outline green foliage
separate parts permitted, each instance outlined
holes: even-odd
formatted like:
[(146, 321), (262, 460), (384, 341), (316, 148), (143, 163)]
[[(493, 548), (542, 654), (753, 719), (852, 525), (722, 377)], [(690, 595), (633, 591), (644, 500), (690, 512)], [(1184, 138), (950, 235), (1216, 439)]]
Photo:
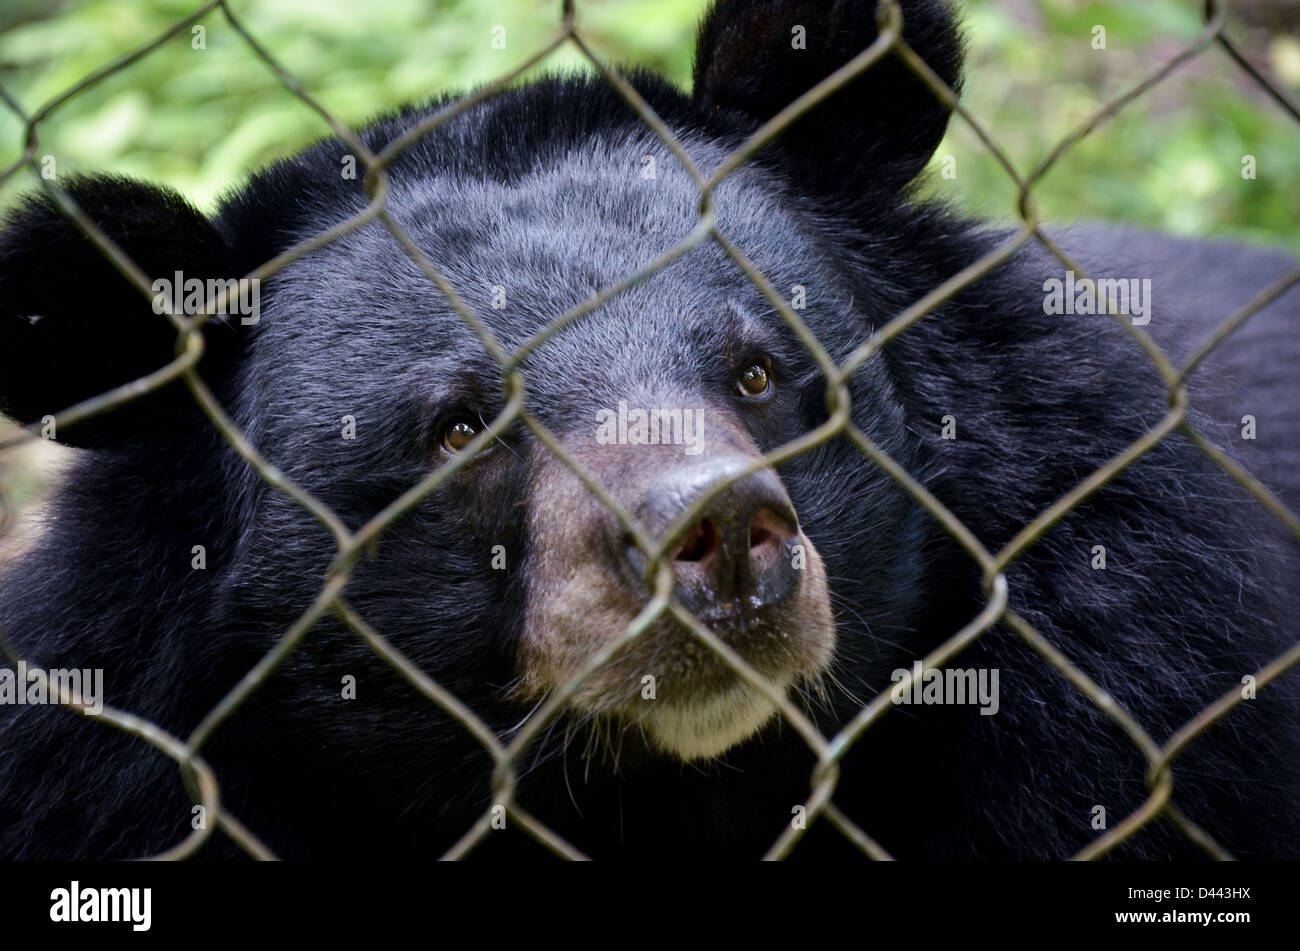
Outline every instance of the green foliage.
[[(325, 121), (285, 89), (219, 11), (203, 17), (206, 49), (193, 49), (196, 39), (188, 30), (123, 71), (110, 76), (60, 106), (40, 127), (40, 155), (53, 154), (59, 174), (99, 168), (167, 181), (201, 203), (209, 203), (252, 169), (330, 133)], [(516, 68), (551, 37), (560, 22), (560, 2), (512, 0), (233, 0), (232, 9), (245, 27), (324, 107), (354, 127), (407, 101), (427, 99), (443, 91), (472, 88)], [(30, 113), (100, 68), (154, 38), (201, 7), (200, 0), (83, 0), (47, 7), (1, 13), (0, 82)], [(609, 63), (651, 65), (682, 83), (688, 81), (694, 25), (706, 0), (589, 0), (579, 3), (578, 20), (599, 56)], [(0, 160), (7, 164), (22, 155), (23, 129), (14, 115), (0, 109)], [(570, 44), (543, 64), (547, 72), (590, 68)], [(505, 50), (492, 48), (493, 26), (505, 26)]]
[[(1069, 150), (1034, 188), (1033, 195), (1043, 219), (1058, 222), (1114, 220), (1184, 234), (1221, 234), (1261, 243), (1300, 245), (1300, 125), (1263, 93), (1218, 46), (1212, 46)], [(1145, 0), (1141, 3), (1109, 2), (966, 0), (971, 58), (963, 104), (1004, 149), (1021, 176), (1027, 175), (1076, 127), (1110, 100), (1126, 92), (1199, 37), (1203, 27), (1198, 0)], [(936, 172), (927, 187), (976, 213), (1010, 221), (1017, 216), (1019, 190), (965, 122), (957, 118), (938, 154), (955, 158), (957, 178), (943, 181)], [(1293, 39), (1262, 35), (1230, 20), (1229, 34), (1241, 40), (1250, 59), (1295, 99), (1300, 91), (1300, 73), (1291, 65)], [(1243, 179), (1242, 162), (1247, 154), (1256, 157), (1257, 178)], [(1093, 49), (1093, 30), (1105, 26), (1106, 50)]]
[[(1215, 46), (1065, 154), (1034, 190), (1037, 204), (1048, 221), (1117, 220), (1184, 233), (1225, 234), (1300, 247), (1300, 126), (1260, 92)], [(41, 126), (38, 155), (54, 155), (59, 173), (102, 168), (166, 181), (207, 205), (252, 169), (329, 133), (321, 118), (287, 91), (218, 11), (203, 18), (207, 49), (194, 49), (188, 30), (141, 60), (61, 104)], [(404, 102), (481, 84), (519, 65), (547, 41), (559, 22), (559, 0), (232, 0), (232, 8), (251, 32), (324, 106), (353, 126)], [(965, 0), (972, 59), (965, 103), (1024, 175), (1085, 118), (1197, 38), (1202, 28), (1199, 0)], [(199, 0), (8, 0), (0, 18), (0, 84), (30, 112), (98, 69), (155, 37), (199, 7)], [(578, 22), (607, 63), (652, 65), (682, 84), (688, 81), (694, 26), (707, 0), (578, 0)], [(1005, 220), (1015, 218), (1018, 198), (1013, 182), (960, 119), (939, 152), (955, 158), (956, 179), (934, 177), (929, 187), (974, 212)], [(1253, 61), (1300, 93), (1300, 44), (1233, 24)], [(0, 160), (7, 164), (22, 154), (23, 128), (13, 115), (0, 109)], [(571, 44), (543, 65), (546, 70), (589, 69)], [(0, 196), (4, 202), (33, 183), (30, 174), (13, 178)], [(1256, 156), (1258, 178), (1244, 181), (1241, 170), (1244, 155)], [(492, 48), (492, 27), (506, 27), (506, 50)], [(1093, 29), (1106, 28), (1107, 50), (1093, 49)]]
[[(1223, 234), (1300, 248), (1300, 126), (1269, 100), (1215, 47), (1069, 151), (1034, 189), (1035, 200), (1047, 221), (1114, 220), (1191, 234)], [(37, 156), (54, 155), (59, 175), (101, 169), (167, 182), (207, 206), (252, 169), (329, 134), (324, 120), (286, 90), (219, 12), (204, 17), (206, 49), (195, 49), (190, 31), (59, 105), (40, 126)], [(327, 108), (354, 127), (402, 103), (481, 84), (514, 69), (547, 41), (559, 23), (560, 0), (231, 0), (232, 9), (256, 39)], [(1197, 38), (1201, 0), (964, 0), (972, 58), (964, 103), (1004, 149), (1020, 174), (1026, 174), (1084, 119)], [(0, 7), (0, 86), (31, 113), (113, 61), (155, 38), (199, 8), (202, 0), (4, 0)], [(577, 0), (579, 24), (605, 62), (654, 66), (679, 83), (688, 83), (695, 25), (708, 0)], [(1010, 178), (964, 123), (957, 119), (938, 154), (955, 160), (956, 179), (933, 175), (928, 187), (973, 213), (1014, 220), (1019, 198)], [(1234, 22), (1231, 35), (1247, 40), (1247, 55), (1296, 97), (1300, 94), (1300, 39), (1249, 31)], [(44, 483), (35, 464), (11, 457), (0, 478), (22, 503)], [(24, 128), (13, 114), (0, 107), (0, 162), (6, 167), (24, 153)], [(542, 66), (552, 71), (589, 68), (571, 45)], [(35, 183), (26, 173), (14, 176), (0, 189), (0, 205)], [(1246, 154), (1256, 156), (1258, 179), (1243, 180), (1240, 163)], [(1106, 27), (1107, 50), (1092, 49), (1093, 28)], [(493, 49), (491, 30), (506, 26), (506, 49)], [(1249, 0), (1257, 8), (1282, 0)]]

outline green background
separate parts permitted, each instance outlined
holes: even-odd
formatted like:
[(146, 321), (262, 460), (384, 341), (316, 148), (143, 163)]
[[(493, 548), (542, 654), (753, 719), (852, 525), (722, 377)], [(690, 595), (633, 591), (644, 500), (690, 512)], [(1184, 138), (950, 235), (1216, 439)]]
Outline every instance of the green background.
[[(1034, 191), (1041, 211), (1050, 221), (1112, 220), (1190, 234), (1231, 235), (1254, 243), (1300, 246), (1300, 127), (1214, 46), (1066, 155)], [(59, 106), (39, 128), (39, 155), (54, 155), (59, 173), (106, 170), (167, 182), (206, 209), (254, 168), (328, 134), (324, 121), (285, 89), (218, 12), (204, 16), (206, 49), (194, 49), (188, 32)], [(550, 37), (560, 20), (559, 0), (230, 0), (246, 28), (332, 112), (353, 126), (402, 103), (486, 82), (520, 64)], [(1083, 0), (967, 0), (963, 5), (971, 50), (964, 104), (1004, 147), (1015, 167), (1026, 173), (1083, 119), (1196, 39), (1202, 28), (1200, 0), (1089, 2)], [(5, 0), (0, 8), (0, 86), (31, 113), (106, 64), (151, 40), (202, 5), (193, 0)], [(679, 83), (688, 82), (695, 28), (707, 0), (577, 0), (579, 26), (606, 62), (652, 66)], [(1294, 98), (1300, 97), (1300, 0), (1234, 0), (1230, 31), (1251, 60)], [(933, 176), (929, 186), (973, 213), (1010, 221), (1016, 215), (1014, 184), (960, 120), (938, 152), (955, 160), (955, 180)], [(36, 443), (0, 459), (0, 479), (23, 504), (43, 482), (58, 448)], [(10, 164), (22, 154), (25, 130), (16, 116), (0, 108), (0, 163)], [(36, 184), (26, 169), (0, 186), (0, 207)], [(551, 71), (589, 68), (570, 46), (543, 66)], [(1241, 164), (1247, 153), (1257, 160), (1257, 179), (1243, 180)], [(506, 27), (506, 49), (494, 49), (490, 39), (497, 24)], [(1092, 48), (1096, 26), (1106, 28), (1107, 50)]]
[[(1300, 126), (1267, 97), (1215, 46), (1067, 155), (1034, 192), (1045, 216), (1054, 221), (1117, 220), (1193, 234), (1229, 234), (1260, 243), (1285, 243), (1300, 251)], [(60, 171), (104, 169), (166, 181), (206, 208), (251, 169), (327, 134), (322, 120), (281, 86), (218, 12), (205, 16), (206, 50), (192, 50), (188, 32), (60, 107), (40, 128), (41, 154), (54, 154)], [(526, 0), (232, 0), (231, 7), (253, 34), (330, 110), (353, 126), (400, 103), (482, 83), (516, 66), (543, 43), (559, 21), (559, 2)], [(965, 104), (1005, 147), (1015, 166), (1025, 172), (1082, 119), (1192, 41), (1201, 29), (1200, 1), (967, 0), (962, 4), (972, 48)], [(0, 82), (29, 112), (200, 7), (196, 0), (10, 0), (0, 20)], [(577, 0), (579, 23), (607, 62), (647, 64), (687, 83), (695, 26), (706, 0)], [(1236, 0), (1230, 29), (1252, 60), (1294, 97), (1300, 92), (1300, 1)], [(972, 212), (1007, 219), (1015, 216), (1016, 189), (960, 121), (939, 152), (955, 156), (957, 178), (933, 185)], [(0, 161), (21, 155), (23, 128), (14, 115), (0, 115)], [(570, 46), (543, 68), (565, 70), (585, 68), (581, 56)], [(33, 183), (27, 174), (0, 190), (0, 204)], [(1257, 157), (1258, 179), (1243, 180), (1240, 163), (1246, 153)], [(1107, 50), (1092, 49), (1092, 29), (1107, 28)], [(506, 27), (506, 50), (492, 49), (491, 30)]]

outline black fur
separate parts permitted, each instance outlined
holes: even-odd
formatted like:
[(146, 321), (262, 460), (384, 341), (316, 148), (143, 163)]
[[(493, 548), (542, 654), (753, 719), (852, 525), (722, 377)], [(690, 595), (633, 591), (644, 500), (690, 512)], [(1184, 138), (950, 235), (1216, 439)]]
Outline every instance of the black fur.
[[(34, 664), (106, 668), (108, 701), (185, 736), (312, 602), (335, 552), (327, 532), (239, 461), (177, 386), (68, 434), (86, 446), (52, 505), (43, 536), (0, 583), (0, 625)], [(1174, 435), (1056, 527), (1008, 570), (1012, 606), (1160, 740), (1296, 640), (1297, 549), (1257, 503), (1182, 436)], [(995, 550), (1058, 498), (1156, 424), (1167, 409), (1163, 386), (1150, 362), (1113, 318), (1045, 316), (1042, 281), (1064, 270), (1041, 251), (1029, 250), (905, 333), (853, 378), (854, 421)], [(390, 210), (509, 350), (570, 306), (639, 268), (691, 229), (699, 201), (692, 182), (630, 109), (598, 79), (547, 79), (492, 99), (421, 140), (393, 164)], [(471, 333), (380, 224), (372, 224), (293, 264), (264, 285), (260, 323), (213, 325), (203, 374), (248, 436), (273, 463), (357, 527), (430, 471), (441, 418), (468, 406), (489, 419), (503, 406), (497, 370)], [(230, 809), (284, 857), (431, 855), (453, 843), (489, 803), (490, 761), (475, 742), (331, 619), (323, 622), (206, 748)], [(900, 707), (869, 731), (849, 755), (835, 802), (897, 856), (937, 858), (1064, 858), (1095, 838), (1091, 807), (1105, 805), (1112, 826), (1146, 797), (1145, 762), (1109, 720), (1008, 631), (997, 627), (955, 664), (1001, 670), (1001, 712), (985, 718), (969, 707)], [(892, 58), (820, 107), (718, 189), (720, 227), (780, 289), (808, 287), (806, 322), (838, 361), (884, 322), (1006, 238), (906, 195), (947, 122), (934, 97)], [(825, 420), (824, 381), (766, 299), (709, 243), (546, 342), (525, 364), (530, 411), (561, 437), (621, 398), (733, 411), (763, 449), (776, 448)], [(506, 736), (529, 711), (508, 699), (531, 559), (525, 519), (534, 438), (519, 430), (385, 533), (376, 558), (361, 563), (346, 596), (376, 629)], [(981, 609), (977, 571), (931, 518), (842, 438), (780, 469), (804, 529), (826, 560), (840, 632), (830, 701), (811, 710), (828, 734)], [(687, 767), (650, 755), (629, 735), (617, 763), (588, 745), (584, 725), (559, 724), (522, 762), (522, 803), (590, 855), (759, 856), (807, 795), (812, 759), (791, 729), (774, 725), (715, 764)], [(26, 423), (163, 364), (171, 355), (171, 330), (41, 198), (12, 215), (0, 241), (0, 407)], [(0, 856), (127, 857), (172, 845), (189, 831), (190, 807), (171, 761), (114, 731), (52, 707), (0, 708)], [(73, 182), (71, 195), (150, 274), (238, 275), (365, 207), (361, 182), (339, 176), (345, 146), (331, 140), (257, 174), (207, 223), (171, 192), (108, 178)], [(639, 72), (635, 86), (708, 171), (764, 119), (874, 39), (874, 2), (721, 2), (702, 27), (694, 98)], [(1175, 801), (1241, 857), (1300, 857), (1300, 753), (1294, 676), (1264, 691), (1199, 740), (1175, 767)], [(1158, 279), (1152, 330), (1168, 349), (1186, 354), (1217, 319), (1295, 263), (1285, 256), (1105, 231), (1064, 238), (1094, 272)], [(1197, 425), (1226, 444), (1247, 412), (1267, 421), (1247, 460), (1285, 498), (1296, 501), (1295, 360), (1295, 291), (1256, 317), (1192, 382)], [(961, 49), (942, 2), (904, 2), (907, 39), (948, 83), (957, 84)], [(736, 410), (722, 365), (739, 340), (773, 354), (782, 386), (764, 412)], [(1145, 829), (1116, 854), (1157, 859), (1190, 851), (1167, 821)], [(377, 121), (363, 136), (376, 149), (440, 103)], [(795, 854), (848, 848), (823, 822)], [(533, 848), (524, 835), (493, 832), (481, 855)], [(788, 51), (792, 24), (809, 31), (803, 58)], [(495, 544), (511, 553), (508, 572), (487, 570)], [(345, 673), (360, 681), (356, 701), (338, 699)], [(358, 440), (339, 439), (340, 417), (357, 417)], [(1093, 544), (1107, 546), (1108, 570), (1089, 567)], [(207, 546), (207, 571), (190, 569), (193, 545)], [(940, 417), (952, 414), (960, 438), (940, 439)], [(488, 304), (498, 283), (510, 293), (505, 311)], [(641, 178), (642, 156), (656, 156), (657, 178)]]

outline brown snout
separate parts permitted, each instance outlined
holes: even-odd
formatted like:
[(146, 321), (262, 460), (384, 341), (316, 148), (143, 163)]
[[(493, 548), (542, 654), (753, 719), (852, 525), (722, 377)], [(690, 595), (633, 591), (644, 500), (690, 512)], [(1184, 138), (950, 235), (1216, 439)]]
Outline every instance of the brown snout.
[[(569, 437), (568, 450), (665, 551), (664, 560), (674, 574), (674, 597), (777, 691), (817, 684), (835, 648), (835, 628), (825, 570), (812, 542), (800, 530), (793, 505), (777, 473), (767, 467), (750, 472), (761, 453), (745, 435), (716, 426), (710, 452), (690, 457), (675, 446), (605, 445), (581, 436)], [(655, 588), (646, 553), (634, 543), (623, 522), (594, 496), (577, 476), (541, 447), (532, 452), (533, 489), (528, 502), (529, 581), (517, 698), (532, 702), (571, 681), (603, 650), (630, 631)], [(777, 711), (770, 698), (740, 678), (723, 658), (668, 610), (663, 610), (583, 681), (569, 701), (577, 711), (637, 729), (656, 748), (686, 761), (716, 756), (756, 733)]]

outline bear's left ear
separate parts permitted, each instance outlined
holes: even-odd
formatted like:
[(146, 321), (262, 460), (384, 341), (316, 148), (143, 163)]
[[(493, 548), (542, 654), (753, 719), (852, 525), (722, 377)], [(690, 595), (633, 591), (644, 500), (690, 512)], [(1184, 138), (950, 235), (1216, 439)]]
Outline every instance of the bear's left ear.
[[(701, 24), (694, 68), (694, 97), (707, 108), (739, 111), (761, 124), (869, 46), (878, 37), (876, 0), (717, 0)], [(780, 136), (777, 146), (800, 182), (815, 190), (861, 195), (864, 189), (878, 194), (881, 186), (899, 191), (920, 173), (942, 138), (950, 114), (928, 87), (892, 51), (802, 116)], [(901, 0), (904, 40), (954, 91), (960, 87), (963, 53), (962, 44), (948, 0)]]
[[(102, 251), (44, 195), (29, 196), (0, 226), (0, 412), (26, 425), (162, 368), (175, 357), (178, 333), (168, 318), (155, 312), (151, 300), (117, 271)], [(115, 177), (84, 177), (70, 180), (63, 187), (75, 203), (151, 279), (174, 280), (177, 273), (204, 281), (230, 277), (227, 248), (211, 222), (173, 190)], [(174, 381), (160, 389), (56, 432), (57, 441), (84, 448), (96, 448), (193, 425), (199, 409), (183, 384)], [(227, 370), (240, 337), (232, 322), (214, 318), (204, 327), (205, 352), (200, 369), (206, 379)]]

